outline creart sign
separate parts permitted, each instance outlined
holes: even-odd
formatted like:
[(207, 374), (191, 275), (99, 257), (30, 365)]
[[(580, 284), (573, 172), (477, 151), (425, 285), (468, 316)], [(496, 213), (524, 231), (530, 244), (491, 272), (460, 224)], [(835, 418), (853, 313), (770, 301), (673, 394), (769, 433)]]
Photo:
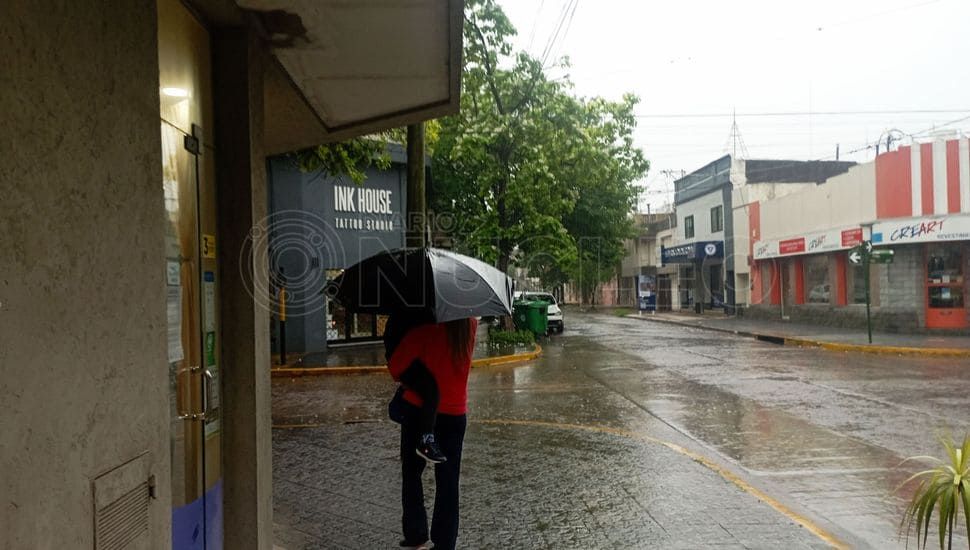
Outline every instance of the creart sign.
[(884, 221), (878, 222), (873, 226), (872, 239), (873, 244), (882, 245), (964, 240), (970, 240), (970, 215), (949, 215)]
[(755, 242), (753, 246), (753, 260), (761, 260), (779, 257), (818, 253), (848, 249), (862, 242), (862, 227), (850, 227), (833, 229), (780, 239), (771, 239)]

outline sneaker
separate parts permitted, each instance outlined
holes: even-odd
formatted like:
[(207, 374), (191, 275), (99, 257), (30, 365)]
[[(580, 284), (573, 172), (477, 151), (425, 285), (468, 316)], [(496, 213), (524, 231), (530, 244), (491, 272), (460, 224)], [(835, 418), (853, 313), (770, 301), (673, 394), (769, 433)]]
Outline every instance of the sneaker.
[(402, 540), (398, 543), (400, 547), (406, 550), (428, 550), (433, 548), (433, 544), (429, 541), (421, 543), (413, 543), (406, 540)]
[(432, 464), (438, 464), (446, 461), (447, 457), (443, 455), (435, 440), (434, 434), (429, 433), (422, 435), (419, 445), (416, 449), (416, 453)]

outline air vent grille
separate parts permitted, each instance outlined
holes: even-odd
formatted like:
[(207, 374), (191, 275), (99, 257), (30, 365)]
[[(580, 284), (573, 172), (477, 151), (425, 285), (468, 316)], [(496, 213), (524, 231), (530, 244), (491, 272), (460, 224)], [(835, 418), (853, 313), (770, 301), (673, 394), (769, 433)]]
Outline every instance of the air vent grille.
[(149, 483), (146, 481), (103, 508), (97, 511), (96, 522), (96, 550), (124, 550), (131, 543), (148, 531), (150, 494), (149, 489)]
[(132, 550), (150, 547), (150, 508), (154, 483), (154, 478), (150, 471), (149, 453), (143, 453), (95, 478), (93, 482), (94, 532), (95, 550)]

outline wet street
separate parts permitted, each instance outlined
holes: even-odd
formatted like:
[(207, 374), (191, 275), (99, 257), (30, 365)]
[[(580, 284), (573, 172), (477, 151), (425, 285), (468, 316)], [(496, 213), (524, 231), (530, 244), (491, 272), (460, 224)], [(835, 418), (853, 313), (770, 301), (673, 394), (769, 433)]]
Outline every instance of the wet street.
[[(827, 547), (902, 548), (906, 544), (896, 536), (906, 497), (895, 490), (919, 464), (898, 465), (907, 456), (941, 453), (935, 434), (948, 431), (960, 438), (970, 427), (970, 376), (966, 360), (851, 354), (779, 346), (730, 335), (648, 321), (568, 311), (565, 334), (544, 342), (544, 357), (524, 366), (474, 369), (469, 385), (469, 423), (463, 463), (460, 548), (823, 548)], [(399, 538), (398, 427), (386, 419), (386, 402), (395, 388), (387, 375), (361, 375), (274, 379), (274, 498), (277, 546), (289, 550), (304, 548), (394, 548)]]

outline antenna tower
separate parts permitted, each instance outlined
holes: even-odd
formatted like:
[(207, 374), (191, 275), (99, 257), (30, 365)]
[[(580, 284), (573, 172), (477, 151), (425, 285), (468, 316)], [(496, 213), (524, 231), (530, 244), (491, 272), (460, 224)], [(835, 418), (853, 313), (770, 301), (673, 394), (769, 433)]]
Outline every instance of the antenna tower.
[[(736, 116), (736, 110), (734, 110), (732, 116), (732, 124), (727, 142), (725, 146), (725, 151), (732, 151), (732, 158), (748, 158), (748, 152), (737, 123)], [(738, 154), (740, 149), (740, 157)]]

